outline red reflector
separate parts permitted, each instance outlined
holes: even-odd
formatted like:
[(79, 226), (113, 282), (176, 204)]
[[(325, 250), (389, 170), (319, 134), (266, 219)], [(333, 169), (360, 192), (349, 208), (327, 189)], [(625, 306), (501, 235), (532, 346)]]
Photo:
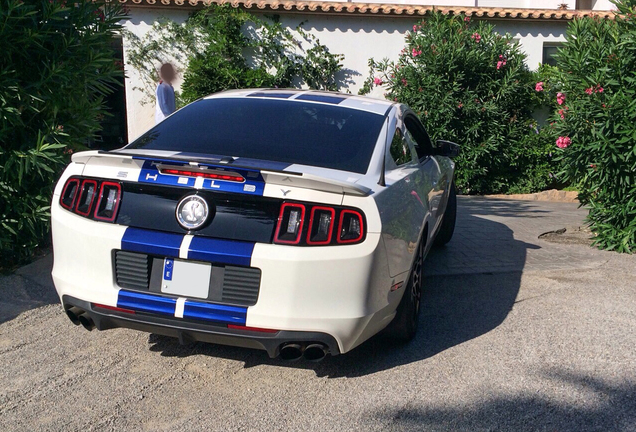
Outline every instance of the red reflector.
[(251, 327), (236, 325), (229, 324), (228, 323), (227, 328), (232, 329), (244, 330), (251, 331), (267, 333), (277, 333), (279, 330)]
[(230, 174), (208, 173), (200, 171), (195, 171), (175, 169), (165, 169), (161, 169), (161, 174), (167, 174), (183, 176), (194, 177), (200, 177), (219, 180), (238, 182), (244, 182), (245, 180), (242, 176), (235, 174)]
[(391, 293), (403, 287), (403, 282), (399, 282), (395, 284), (390, 288)]
[(133, 310), (115, 307), (106, 305), (98, 304), (93, 303), (93, 307), (105, 309), (119, 312), (135, 314), (135, 311)]

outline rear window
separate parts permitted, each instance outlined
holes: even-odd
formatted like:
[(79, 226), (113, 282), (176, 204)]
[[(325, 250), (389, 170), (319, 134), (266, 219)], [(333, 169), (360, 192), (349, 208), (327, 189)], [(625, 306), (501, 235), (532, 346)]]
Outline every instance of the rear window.
[(203, 100), (192, 103), (171, 116), (126, 147), (132, 149), (164, 150), (188, 153), (251, 158), (294, 164), (301, 164), (366, 174), (368, 165), (384, 120), (384, 116), (334, 105), (273, 99), (228, 98)]

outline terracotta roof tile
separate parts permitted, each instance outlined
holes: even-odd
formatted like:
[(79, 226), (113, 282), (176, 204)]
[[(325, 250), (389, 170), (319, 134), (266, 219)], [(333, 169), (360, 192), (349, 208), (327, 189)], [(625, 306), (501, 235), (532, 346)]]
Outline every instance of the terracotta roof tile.
[(235, 7), (273, 11), (305, 12), (316, 13), (363, 14), (367, 15), (415, 17), (427, 15), (435, 9), (445, 14), (454, 15), (463, 14), (476, 18), (517, 19), (562, 20), (571, 20), (577, 17), (585, 17), (596, 16), (600, 18), (614, 19), (614, 13), (610, 11), (572, 10), (505, 8), (483, 7), (443, 6), (408, 4), (354, 3), (326, 1), (262, 0), (116, 0), (129, 6), (176, 7), (200, 8), (214, 3), (219, 5), (230, 4)]

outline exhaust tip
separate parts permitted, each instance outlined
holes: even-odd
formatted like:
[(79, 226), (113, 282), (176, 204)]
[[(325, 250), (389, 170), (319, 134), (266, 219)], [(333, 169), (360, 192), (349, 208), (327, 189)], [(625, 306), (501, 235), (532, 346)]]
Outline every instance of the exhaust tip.
[(302, 357), (303, 353), (303, 347), (298, 344), (286, 344), (281, 347), (280, 352), (280, 359), (287, 361), (294, 361), (298, 360)]
[(325, 346), (321, 344), (312, 344), (307, 346), (304, 352), (304, 358), (309, 361), (318, 362), (324, 359), (327, 354), (327, 350)]
[(91, 331), (95, 328), (95, 325), (92, 319), (88, 314), (85, 313), (79, 316), (79, 321), (86, 330)]
[(73, 306), (68, 309), (66, 309), (66, 314), (71, 321), (74, 325), (78, 325), (81, 323), (79, 317), (80, 315), (84, 313), (84, 311), (77, 307)]

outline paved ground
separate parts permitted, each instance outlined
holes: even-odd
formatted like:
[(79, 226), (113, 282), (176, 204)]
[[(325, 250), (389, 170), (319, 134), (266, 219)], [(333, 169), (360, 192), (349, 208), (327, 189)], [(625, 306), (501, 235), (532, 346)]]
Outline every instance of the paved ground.
[(636, 431), (636, 256), (621, 256), (580, 246), (548, 243), (536, 237), (544, 232), (579, 223), (583, 214), (574, 205), (470, 198), (461, 198), (457, 236), (445, 249), (431, 253), (428, 260), (424, 307), (417, 339), (405, 347), (391, 346), (377, 338), (346, 355), (327, 359), (320, 364), (283, 363), (257, 351), (201, 344), (182, 346), (168, 338), (125, 330), (90, 333), (71, 325), (61, 311), (46, 275), (50, 263), (44, 260), (21, 270), (19, 275), (0, 278), (0, 431), (63, 430), (318, 430), (395, 430)]

